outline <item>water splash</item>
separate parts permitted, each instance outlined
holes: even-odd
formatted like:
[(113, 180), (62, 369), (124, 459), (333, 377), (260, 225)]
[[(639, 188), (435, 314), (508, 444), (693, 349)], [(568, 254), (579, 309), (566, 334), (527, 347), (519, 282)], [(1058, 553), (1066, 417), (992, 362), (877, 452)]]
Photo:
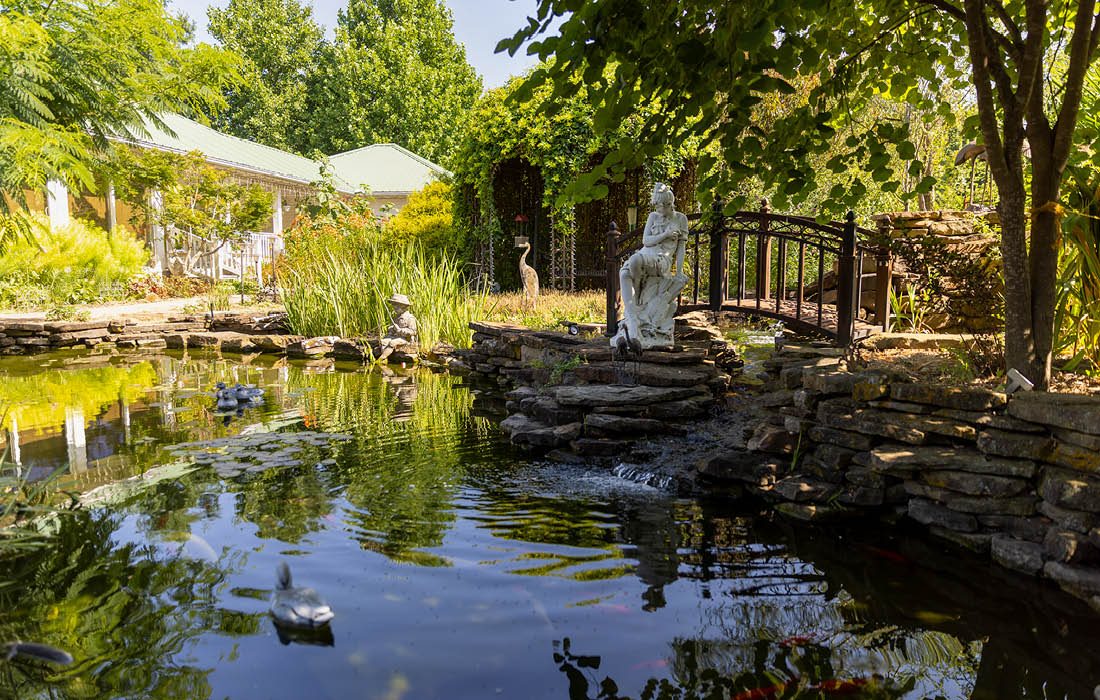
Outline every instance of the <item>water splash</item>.
[(620, 463), (613, 468), (612, 472), (615, 477), (661, 490), (671, 490), (675, 484), (674, 477), (664, 474), (659, 474), (648, 471), (640, 466), (628, 463)]

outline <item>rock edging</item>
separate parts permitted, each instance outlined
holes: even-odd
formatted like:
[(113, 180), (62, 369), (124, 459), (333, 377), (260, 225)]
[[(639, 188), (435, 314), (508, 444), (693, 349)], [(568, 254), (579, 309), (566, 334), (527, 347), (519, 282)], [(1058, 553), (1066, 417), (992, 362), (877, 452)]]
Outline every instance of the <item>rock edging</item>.
[(800, 356), (795, 353), (770, 359), (771, 392), (759, 398), (767, 413), (753, 429), (747, 450), (780, 456), (766, 460), (719, 454), (699, 465), (700, 477), (714, 483), (736, 483), (765, 498), (785, 502), (778, 509), (796, 517), (814, 519), (869, 509), (893, 510), (927, 527), (931, 533), (989, 557), (1005, 567), (1051, 579), (1100, 611), (1100, 397), (1026, 392), (1012, 396), (982, 388), (949, 388), (909, 382), (880, 371), (848, 372), (841, 361)]

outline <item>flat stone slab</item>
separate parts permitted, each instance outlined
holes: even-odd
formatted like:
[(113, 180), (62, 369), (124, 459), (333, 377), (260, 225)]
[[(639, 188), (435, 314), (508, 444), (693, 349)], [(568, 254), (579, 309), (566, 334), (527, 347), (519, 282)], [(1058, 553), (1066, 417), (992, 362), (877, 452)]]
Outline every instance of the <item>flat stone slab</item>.
[(868, 337), (860, 341), (861, 347), (878, 350), (897, 349), (933, 350), (938, 349), (963, 349), (966, 336), (954, 334), (914, 333), (880, 333)]
[(918, 471), (929, 469), (945, 469), (1019, 478), (1030, 478), (1035, 475), (1038, 466), (1032, 461), (988, 456), (971, 449), (960, 449), (947, 447), (927, 446), (904, 447), (900, 446), (883, 446), (871, 450), (871, 463), (878, 471), (905, 471), (908, 467)]
[(581, 385), (579, 386), (560, 386), (554, 392), (555, 401), (564, 406), (615, 406), (646, 405), (690, 398), (710, 394), (704, 386), (686, 387), (659, 387), (612, 385)]
[(921, 479), (929, 485), (974, 496), (985, 496), (997, 498), (1018, 495), (1028, 488), (1029, 484), (1024, 480), (1012, 478), (958, 471), (930, 471), (921, 474)]
[(1009, 414), (1023, 420), (1080, 432), (1092, 435), (1100, 435), (1100, 396), (1091, 396), (1070, 394), (1039, 392), (1018, 392), (1009, 404)]
[(921, 383), (905, 384), (898, 383), (891, 386), (891, 397), (895, 400), (934, 405), (946, 408), (970, 411), (983, 411), (1000, 408), (1006, 405), (1007, 399), (1005, 393), (979, 388), (968, 388), (946, 387)]
[(702, 369), (693, 367), (664, 365), (645, 362), (631, 363), (603, 362), (592, 362), (575, 367), (572, 371), (575, 376), (585, 381), (601, 383), (631, 383), (659, 387), (689, 387), (705, 383), (717, 375), (713, 369)]

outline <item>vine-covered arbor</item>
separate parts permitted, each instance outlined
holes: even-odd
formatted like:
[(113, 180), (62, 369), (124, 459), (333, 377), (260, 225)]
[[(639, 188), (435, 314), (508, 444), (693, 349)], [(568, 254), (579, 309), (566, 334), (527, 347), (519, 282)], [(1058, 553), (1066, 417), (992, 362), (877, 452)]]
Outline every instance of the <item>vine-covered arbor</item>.
[[(576, 177), (595, 168), (610, 149), (610, 139), (596, 137), (583, 85), (579, 84), (566, 107), (552, 111), (546, 107), (546, 89), (520, 101), (516, 93), (522, 78), (518, 79), (485, 95), (475, 108), (452, 166), (456, 187), (456, 224), (466, 227), (470, 257), (483, 284), (505, 290), (519, 289), (517, 236), (525, 236), (532, 246), (526, 262), (538, 271), (543, 288), (570, 291), (603, 287), (607, 222), (613, 218), (627, 228), (628, 208), (635, 206), (637, 221), (644, 224), (653, 181), (668, 182), (674, 187), (680, 210), (695, 211), (696, 168), (691, 147), (674, 148), (627, 174), (620, 182), (602, 182), (597, 189), (582, 194), (569, 190)], [(631, 139), (632, 122), (628, 120), (615, 132), (614, 139)]]

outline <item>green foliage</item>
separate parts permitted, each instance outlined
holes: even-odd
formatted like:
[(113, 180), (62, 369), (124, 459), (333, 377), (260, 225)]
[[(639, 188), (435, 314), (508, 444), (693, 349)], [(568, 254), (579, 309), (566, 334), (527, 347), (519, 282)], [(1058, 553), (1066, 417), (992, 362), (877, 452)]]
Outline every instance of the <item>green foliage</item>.
[(307, 124), (311, 127), (308, 145), (329, 154), (379, 142), (394, 142), (436, 162), (448, 163), (455, 148), (459, 131), (455, 126), (464, 122), (466, 113), (482, 91), (480, 78), (467, 62), (464, 48), (453, 37), (451, 14), (441, 0), (350, 0), (346, 9), (340, 12), (334, 42), (322, 48), (316, 73), (310, 82)]
[[(5, 3), (0, 19), (0, 193), (21, 204), (26, 190), (41, 191), (49, 178), (57, 178), (77, 189), (95, 186), (91, 163), (97, 150), (108, 148), (108, 136), (140, 134), (146, 120), (157, 123), (159, 113), (166, 111), (192, 112), (199, 108), (215, 109), (224, 103), (221, 90), (236, 78), (234, 56), (204, 44), (184, 48), (191, 34), (186, 21), (170, 15), (160, 0), (120, 0), (112, 3), (93, 0), (23, 0)], [(0, 196), (0, 208), (8, 205)]]
[(463, 233), (455, 227), (453, 219), (452, 187), (444, 182), (433, 182), (417, 192), (410, 194), (407, 205), (385, 223), (384, 230), (386, 237), (397, 243), (414, 243), (430, 254), (457, 253), (463, 249)]
[(1100, 70), (1093, 68), (1085, 84), (1085, 103), (1094, 106), (1082, 115), (1078, 137), (1082, 144), (1068, 170), (1071, 185), (1068, 201), (1070, 210), (1062, 221), (1062, 247), (1060, 252), (1057, 288), (1056, 327), (1059, 331), (1055, 350), (1059, 356), (1069, 357), (1063, 366), (1067, 370), (1096, 374), (1100, 373), (1100, 164), (1096, 144), (1100, 137), (1100, 83)]
[(311, 6), (294, 0), (231, 0), (225, 8), (209, 7), (209, 32), (224, 46), (242, 56), (242, 81), (225, 92), (228, 109), (210, 114), (213, 126), (224, 132), (271, 146), (306, 154), (311, 121), (307, 116), (307, 81), (314, 75), (324, 39), (323, 30), (314, 20)]
[[(588, 92), (589, 86), (570, 75), (558, 101), (556, 90), (546, 83), (530, 90), (523, 77), (513, 78), (506, 86), (490, 91), (474, 106), (452, 167), (456, 189), (456, 212), (460, 225), (469, 226), (474, 220), (482, 223), (467, 234), (470, 240), (485, 241), (491, 237), (505, 244), (494, 202), (494, 177), (502, 163), (519, 158), (537, 169), (542, 178), (541, 205), (549, 211), (550, 224), (560, 235), (568, 235), (574, 228), (574, 205), (579, 201), (607, 196), (608, 186), (591, 179), (589, 190), (582, 193), (572, 186), (602, 155), (634, 140), (641, 122), (637, 115), (625, 115), (619, 120), (600, 126)], [(696, 154), (695, 139), (687, 137), (682, 141), (669, 141), (645, 162), (645, 177), (648, 181), (673, 179)], [(657, 104), (640, 107), (648, 117), (659, 111)], [(470, 202), (462, 196), (464, 190), (470, 190), (474, 196)]]
[[(212, 253), (226, 243), (241, 239), (248, 231), (257, 229), (270, 220), (273, 210), (273, 198), (271, 193), (258, 184), (240, 184), (226, 171), (209, 165), (201, 153), (177, 154), (154, 149), (118, 148), (101, 167), (110, 173), (116, 188), (116, 196), (129, 203), (142, 214), (143, 222), (166, 226), (168, 231), (180, 234), (189, 232), (207, 240), (210, 244), (205, 253)], [(162, 208), (158, 211), (149, 202), (147, 192), (155, 188), (162, 193)]]
[[(747, 178), (756, 177), (765, 191), (775, 191), (773, 207), (784, 211), (805, 201), (820, 183), (815, 163), (843, 134), (843, 150), (828, 160), (829, 171), (847, 175), (830, 190), (829, 204), (834, 211), (853, 207), (873, 188), (894, 192), (906, 185), (908, 196), (930, 193), (936, 179), (927, 173), (910, 123), (864, 112), (879, 96), (908, 104), (923, 118), (954, 119), (949, 95), (970, 90), (977, 113), (963, 122), (966, 136), (980, 133), (999, 196), (1006, 284), (1006, 353), (1010, 364), (1026, 370), (1043, 389), (1049, 381), (1053, 338), (1058, 235), (1057, 208), (1064, 169), (1072, 153), (1085, 73), (1100, 54), (1095, 45), (1100, 26), (1092, 0), (997, 3), (957, 3), (936, 1), (782, 2), (742, 3), (690, 0), (674, 3), (630, 3), (617, 0), (540, 0), (536, 17), (497, 48), (515, 53), (525, 42), (529, 53), (556, 60), (536, 70), (519, 93), (519, 100), (549, 85), (555, 106), (569, 103), (580, 75), (594, 110), (593, 122), (599, 133), (609, 133), (629, 115), (639, 114), (639, 139), (618, 144), (597, 167), (575, 181), (571, 190), (579, 196), (598, 197), (601, 178), (617, 176), (659, 154), (666, 144), (698, 137), (706, 154), (700, 188), (704, 206), (715, 196), (724, 196), (729, 212), (744, 208), (745, 196), (736, 189)], [(753, 123), (754, 108), (768, 95), (794, 95), (799, 78), (816, 80), (804, 104), (796, 104), (765, 129)], [(891, 148), (909, 166), (901, 173), (891, 161)], [(658, 98), (661, 110), (641, 112)], [(1030, 146), (1030, 159), (1023, 154), (1025, 140)]]
[(35, 215), (31, 238), (11, 242), (0, 254), (0, 306), (19, 309), (38, 308), (96, 301), (105, 298), (122, 298), (128, 282), (139, 274), (149, 255), (142, 242), (122, 226), (109, 233), (92, 224), (78, 220), (59, 230), (51, 230), (45, 215)]

